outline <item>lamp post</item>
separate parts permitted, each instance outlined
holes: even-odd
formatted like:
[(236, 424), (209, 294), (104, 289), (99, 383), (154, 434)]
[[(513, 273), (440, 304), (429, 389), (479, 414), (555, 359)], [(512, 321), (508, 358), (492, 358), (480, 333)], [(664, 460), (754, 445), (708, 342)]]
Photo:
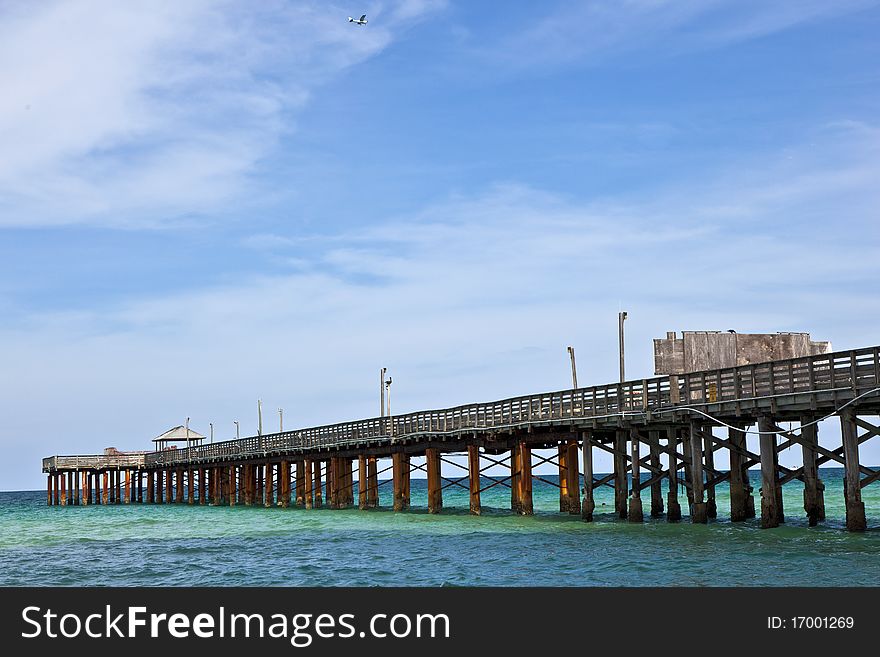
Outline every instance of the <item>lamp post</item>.
[(393, 424), (391, 420), (391, 390), (392, 378), (390, 377), (384, 381), (385, 397), (387, 405), (387, 414), (389, 426), (389, 435), (393, 435)]
[(258, 409), (258, 436), (262, 436), (262, 410), (261, 401), (259, 398), (257, 403)]
[(213, 444), (213, 424), (211, 421), (209, 424), (209, 429), (210, 443)]
[(279, 418), (279, 432), (283, 434), (283, 410), (282, 408), (278, 408)]
[(236, 439), (240, 439), (240, 425), (239, 421), (235, 420), (233, 422), (236, 428)]
[(572, 384), (573, 390), (578, 388), (577, 380), (577, 376), (575, 356), (575, 351), (573, 346), (568, 346), (567, 348), (568, 354), (569, 352), (571, 366)]
[(619, 349), (620, 371), (620, 381), (621, 383), (625, 381), (625, 360), (624, 337), (624, 323), (627, 318), (627, 312), (622, 310), (619, 314)]
[(191, 419), (187, 416), (185, 423), (186, 438), (187, 452), (187, 461), (191, 460), (190, 449), (190, 442), (189, 421)]

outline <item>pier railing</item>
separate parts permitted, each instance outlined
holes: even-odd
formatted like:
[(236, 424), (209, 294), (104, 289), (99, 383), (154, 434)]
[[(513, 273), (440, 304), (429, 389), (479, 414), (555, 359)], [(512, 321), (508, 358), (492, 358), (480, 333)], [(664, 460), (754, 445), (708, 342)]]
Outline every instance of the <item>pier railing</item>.
[(77, 469), (86, 470), (90, 469), (125, 468), (139, 468), (144, 466), (146, 453), (131, 453), (127, 454), (107, 455), (52, 456), (43, 459), (42, 466), (44, 471), (60, 469)]
[(575, 420), (637, 414), (671, 407), (750, 401), (824, 391), (847, 392), (854, 396), (880, 386), (880, 346), (861, 349), (706, 371), (530, 395), (485, 403), (469, 404), (447, 409), (423, 411), (383, 418), (375, 418), (244, 438), (187, 448), (148, 453), (143, 461), (146, 466), (172, 465), (281, 452), (302, 451), (364, 443), (373, 440), (393, 440), (423, 434), (449, 434), (516, 427), (532, 424), (557, 424)]

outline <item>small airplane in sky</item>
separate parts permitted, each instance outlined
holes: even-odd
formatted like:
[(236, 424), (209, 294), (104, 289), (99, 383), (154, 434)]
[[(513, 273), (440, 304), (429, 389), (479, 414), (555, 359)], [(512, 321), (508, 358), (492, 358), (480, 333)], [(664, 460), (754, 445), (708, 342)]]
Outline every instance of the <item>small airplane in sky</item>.
[(369, 22), (366, 18), (366, 13), (359, 18), (360, 19), (355, 19), (349, 16), (348, 19), (349, 22), (354, 23), (358, 25), (365, 25)]

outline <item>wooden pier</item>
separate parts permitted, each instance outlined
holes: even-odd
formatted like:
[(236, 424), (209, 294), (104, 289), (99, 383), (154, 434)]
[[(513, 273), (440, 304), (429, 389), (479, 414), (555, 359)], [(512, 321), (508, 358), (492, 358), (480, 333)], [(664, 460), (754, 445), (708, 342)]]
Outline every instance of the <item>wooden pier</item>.
[[(614, 488), (614, 512), (619, 518), (642, 523), (645, 514), (680, 521), (682, 503), (687, 503), (693, 523), (705, 523), (716, 516), (715, 488), (724, 481), (730, 486), (730, 521), (737, 522), (760, 515), (762, 528), (777, 527), (786, 520), (781, 488), (796, 479), (804, 483), (804, 513), (812, 527), (825, 519), (824, 490), (818, 466), (832, 462), (843, 466), (847, 530), (865, 530), (866, 516), (861, 489), (880, 480), (880, 471), (860, 463), (860, 444), (880, 435), (880, 426), (866, 420), (880, 415), (880, 346), (757, 364), (531, 395), (499, 401), (314, 427), (185, 448), (135, 454), (49, 457), (43, 460), (49, 505), (122, 504), (204, 504), (345, 509), (354, 506), (357, 480), (357, 507), (364, 510), (379, 507), (382, 474), (391, 470), (392, 510), (403, 511), (410, 507), (410, 475), (415, 470), (428, 475), (428, 512), (441, 513), (444, 490), (454, 485), (468, 490), (470, 513), (481, 513), (481, 492), (498, 485), (510, 489), (512, 513), (532, 515), (534, 478), (559, 487), (559, 510), (592, 521), (595, 512), (594, 491), (603, 486)], [(840, 445), (833, 449), (818, 444), (818, 420), (834, 416), (840, 420)], [(597, 449), (613, 455), (614, 472), (600, 478), (594, 474), (593, 455)], [(804, 465), (792, 469), (779, 465), (779, 452), (799, 445)], [(533, 474), (534, 467), (552, 463), (559, 471), (558, 482)], [(718, 450), (729, 450), (730, 471), (719, 471), (714, 464)], [(760, 465), (760, 491), (751, 490), (747, 470)], [(462, 470), (462, 477), (449, 479), (441, 475), (441, 463)], [(482, 473), (500, 465), (510, 474), (488, 479)], [(749, 451), (746, 435), (758, 432), (758, 452)], [(466, 466), (448, 458), (452, 454), (466, 455)], [(666, 501), (662, 496), (661, 481), (669, 482)], [(391, 459), (390, 467), (379, 469), (379, 459)], [(782, 422), (797, 422), (797, 428), (782, 429)], [(425, 465), (412, 463), (413, 456), (425, 457)], [(537, 450), (551, 450), (548, 458)]]

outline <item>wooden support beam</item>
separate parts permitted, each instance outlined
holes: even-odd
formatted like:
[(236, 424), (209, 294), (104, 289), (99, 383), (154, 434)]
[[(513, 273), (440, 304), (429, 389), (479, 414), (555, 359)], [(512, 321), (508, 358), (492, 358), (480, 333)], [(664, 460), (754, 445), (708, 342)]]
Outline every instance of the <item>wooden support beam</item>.
[(223, 469), (227, 471), (227, 480), (226, 493), (229, 506), (235, 506), (238, 501), (239, 492), (238, 487), (237, 475), (238, 468), (233, 465)]
[(668, 427), (666, 431), (667, 451), (669, 462), (668, 476), (669, 482), (669, 487), (667, 497), (667, 521), (672, 523), (681, 521), (681, 508), (678, 499), (678, 465), (677, 460), (679, 439), (678, 434), (679, 430), (675, 427)]
[(706, 512), (707, 518), (717, 518), (717, 510), (715, 485), (712, 481), (712, 475), (715, 471), (714, 462), (714, 453), (715, 447), (712, 440), (712, 426), (707, 426), (702, 429), (704, 444), (703, 443), (704, 455), (704, 466), (707, 472), (707, 480), (705, 488), (706, 498)]
[[(313, 462), (307, 459), (303, 461), (304, 467), (303, 471), (304, 487), (303, 491), (304, 501), (304, 507), (307, 509), (312, 509), (314, 502), (312, 468)], [(315, 461), (314, 463), (316, 470), (320, 473), (320, 461)], [(319, 475), (315, 478), (320, 481)]]
[(359, 455), (358, 460), (358, 506), (359, 510), (366, 510), (368, 507), (368, 485), (369, 487), (367, 472), (367, 457), (364, 455)]
[(439, 451), (435, 448), (426, 448), (426, 455), (427, 480), (428, 490), (428, 512), (432, 514), (439, 514), (443, 505), (442, 494), (441, 464)]
[(772, 528), (777, 527), (784, 522), (784, 516), (782, 503), (781, 486), (779, 482), (778, 467), (777, 437), (774, 432), (774, 424), (770, 417), (762, 416), (758, 422), (758, 429), (760, 433), (760, 450), (762, 483), (761, 488), (761, 528)]
[(149, 470), (147, 473), (147, 504), (153, 504), (156, 502), (155, 487), (155, 474), (153, 470)]
[(568, 513), (573, 514), (580, 515), (581, 511), (580, 487), (579, 449), (577, 438), (567, 441), (566, 448), (566, 468), (565, 472), (566, 480), (566, 486), (568, 497)]
[(819, 476), (817, 447), (818, 443), (818, 425), (814, 423), (814, 417), (805, 415), (801, 420), (801, 428), (804, 492), (803, 490), (804, 508), (807, 515), (809, 527), (816, 526), (818, 522), (825, 519), (824, 486)]
[(632, 428), (630, 432), (631, 466), (631, 487), (629, 499), (628, 515), (627, 518), (629, 522), (643, 522), (643, 508), (640, 493), (640, 440), (638, 429)]
[(280, 496), (279, 503), (282, 508), (289, 508), (291, 496), (291, 469), (290, 462), (283, 459), (279, 465), (279, 489)]
[(109, 471), (104, 471), (102, 485), (103, 483), (102, 496), (102, 504), (107, 505), (110, 500), (110, 475)]
[(124, 473), (124, 477), (125, 481), (124, 486), (124, 504), (130, 504), (131, 486), (131, 470), (126, 469)]
[(736, 428), (728, 428), (728, 441), (731, 446), (729, 450), (730, 466), (729, 483), (731, 511), (731, 521), (738, 522), (755, 517), (755, 511), (754, 500), (748, 474), (748, 460), (745, 455), (747, 451), (746, 434), (744, 430)]
[(60, 480), (60, 503), (63, 507), (68, 505), (67, 491), (66, 474), (62, 472), (59, 476)]
[(847, 530), (853, 532), (866, 530), (866, 521), (865, 506), (861, 497), (858, 427), (855, 409), (847, 408), (840, 412), (841, 431), (845, 464), (844, 481), (844, 497), (846, 513), (846, 522)]
[(187, 498), (187, 502), (189, 505), (193, 505), (195, 501), (195, 491), (194, 472), (192, 468), (189, 468), (186, 472)]
[(561, 442), (558, 446), (558, 455), (557, 459), (558, 467), (559, 497), (559, 509), (561, 513), (567, 513), (569, 509), (570, 495), (568, 489), (567, 464), (567, 459), (568, 451), (566, 442)]
[[(649, 444), (649, 459), (652, 472), (662, 472), (660, 457), (660, 430), (648, 430)], [(651, 506), (650, 515), (655, 518), (663, 516), (664, 510), (664, 504), (662, 494), (662, 480), (658, 478), (651, 483)]]
[(595, 508), (593, 481), (593, 463), (592, 432), (585, 430), (582, 434), (582, 454), (584, 466), (584, 480), (581, 518), (585, 521), (592, 522)]
[(518, 482), (520, 507), (518, 512), (522, 515), (533, 515), (534, 511), (533, 494), (532, 460), (531, 449), (524, 441), (519, 444), (519, 451), (518, 464), (520, 468), (520, 472)]
[(373, 456), (367, 457), (368, 477), (368, 508), (378, 508), (380, 503), (379, 493), (378, 470), (378, 462), (377, 457)]
[(300, 507), (304, 507), (305, 501), (305, 461), (297, 461), (295, 464), (295, 506)]
[(613, 466), (615, 497), (615, 511), (619, 518), (624, 519), (628, 518), (628, 506), (627, 473), (628, 469), (627, 460), (627, 451), (626, 447), (627, 439), (627, 431), (623, 429), (619, 429), (615, 431), (613, 446)]
[(479, 447), (476, 445), (468, 445), (468, 463), (469, 483), (470, 513), (473, 515), (481, 515), (480, 459), (479, 456)]
[(708, 518), (706, 504), (704, 500), (703, 455), (701, 434), (698, 426), (691, 420), (687, 436), (687, 442), (689, 443), (691, 463), (691, 485), (693, 500), (691, 507), (691, 521), (695, 524), (705, 524)]
[[(322, 482), (322, 462), (319, 460), (312, 462), (312, 467), (314, 479), (312, 490), (314, 497), (313, 508), (322, 508), (324, 498)], [(329, 464), (327, 468), (329, 474)]]
[(47, 506), (53, 506), (53, 486), (52, 475), (51, 473), (47, 475)]
[(511, 448), (511, 452), (509, 461), (510, 473), (511, 509), (513, 513), (519, 514), (521, 509), (519, 477), (521, 470), (520, 463), (518, 462), (519, 454), (519, 444), (517, 441)]
[(264, 506), (268, 508), (275, 505), (275, 465), (267, 462), (265, 466), (264, 493)]
[(393, 469), (393, 511), (402, 511), (408, 508), (408, 501), (406, 497), (406, 481), (409, 477), (409, 456), (401, 452), (396, 452), (392, 454)]

